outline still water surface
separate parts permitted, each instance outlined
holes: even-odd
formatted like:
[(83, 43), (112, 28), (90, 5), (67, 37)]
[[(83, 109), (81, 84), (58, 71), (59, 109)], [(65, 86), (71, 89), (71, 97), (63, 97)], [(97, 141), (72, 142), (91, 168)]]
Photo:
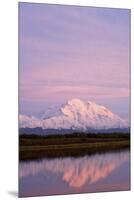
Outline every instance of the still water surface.
[(129, 175), (129, 168), (130, 164), (129, 155), (129, 150), (124, 150), (126, 151), (112, 152), (111, 153), (95, 154), (93, 155), (74, 158), (75, 157), (57, 158), (46, 158), (39, 160), (20, 162), (20, 174), (19, 172), (20, 178), (20, 184), (19, 193), (20, 197), (30, 196), (47, 195), (61, 194), (78, 193), (91, 192), (110, 191), (125, 190), (129, 190), (130, 186), (129, 183), (130, 179)]

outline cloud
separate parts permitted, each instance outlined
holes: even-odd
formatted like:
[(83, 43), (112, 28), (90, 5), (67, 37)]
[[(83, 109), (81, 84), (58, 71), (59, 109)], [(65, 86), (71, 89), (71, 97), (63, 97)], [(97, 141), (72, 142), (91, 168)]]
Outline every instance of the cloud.
[(87, 86), (66, 86), (68, 85), (62, 86), (58, 85), (52, 86), (48, 86), (42, 85), (37, 87), (36, 85), (32, 87), (25, 86), (27, 87), (25, 88), (23, 88), (21, 93), (22, 95), (22, 100), (24, 97), (24, 100), (28, 100), (30, 99), (34, 101), (44, 100), (48, 99), (49, 100), (54, 99), (55, 101), (59, 100), (70, 99), (76, 97), (90, 99), (88, 100), (95, 99), (107, 99), (111, 98), (128, 97), (129, 95), (129, 91), (125, 88), (113, 88), (105, 87)]

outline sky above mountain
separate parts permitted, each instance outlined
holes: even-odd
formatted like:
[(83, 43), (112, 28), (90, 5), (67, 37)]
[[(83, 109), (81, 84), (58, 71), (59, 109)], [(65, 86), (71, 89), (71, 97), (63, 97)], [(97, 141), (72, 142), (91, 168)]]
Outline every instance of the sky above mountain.
[(51, 105), (58, 106), (64, 103), (69, 99), (76, 98), (93, 101), (106, 106), (122, 117), (129, 118), (129, 81), (130, 83), (129, 59), (130, 11), (126, 9), (94, 8), (89, 7), (67, 6), (43, 4), (23, 3), (19, 3), (19, 45), (20, 89), (20, 113), (25, 114), (32, 114), (37, 115)]

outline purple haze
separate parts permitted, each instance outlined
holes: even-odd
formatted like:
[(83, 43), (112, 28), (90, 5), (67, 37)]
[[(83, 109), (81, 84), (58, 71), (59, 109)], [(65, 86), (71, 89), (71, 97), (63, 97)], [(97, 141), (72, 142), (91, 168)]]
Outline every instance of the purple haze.
[(25, 3), (19, 3), (19, 36), (20, 60), (19, 64), (20, 70), (20, 113), (37, 115), (49, 106), (54, 105), (56, 106), (66, 102), (68, 99), (77, 98), (93, 101), (104, 105), (111, 109), (114, 112), (125, 118), (129, 119), (129, 109), (130, 93), (129, 89), (130, 75), (129, 57), (130, 51), (129, 39), (130, 33), (130, 10), (126, 9), (94, 8), (89, 7), (67, 6), (43, 4)]

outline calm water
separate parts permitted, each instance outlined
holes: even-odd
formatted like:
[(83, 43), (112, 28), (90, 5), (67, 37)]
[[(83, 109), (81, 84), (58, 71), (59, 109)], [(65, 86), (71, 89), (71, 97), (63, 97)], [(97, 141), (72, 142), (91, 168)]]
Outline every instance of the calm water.
[(130, 163), (129, 158), (129, 151), (124, 151), (109, 153), (98, 154), (76, 158), (72, 157), (62, 158), (55, 158), (51, 159), (45, 158), (41, 160), (28, 161), (24, 162), (20, 162), (20, 196), (27, 196), (50, 195), (59, 194), (76, 193), (93, 192), (108, 191), (125, 190), (129, 190), (129, 167)]

